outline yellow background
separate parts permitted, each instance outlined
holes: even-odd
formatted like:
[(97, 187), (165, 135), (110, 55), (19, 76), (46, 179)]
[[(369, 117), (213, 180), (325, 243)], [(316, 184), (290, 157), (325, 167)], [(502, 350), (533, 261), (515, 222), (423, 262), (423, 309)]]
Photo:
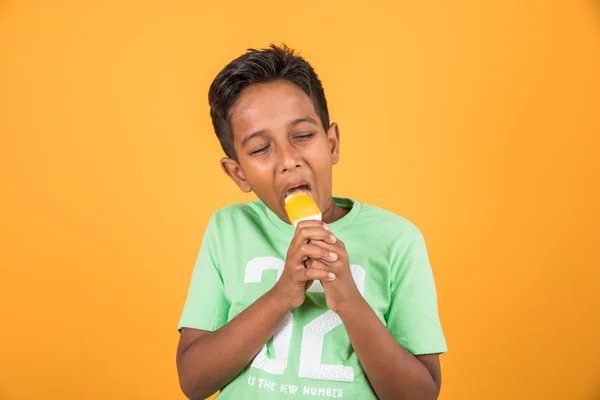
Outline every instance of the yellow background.
[(443, 400), (600, 399), (600, 302), (598, 298), (600, 238), (599, 138), (600, 130), (600, 4), (596, 1), (372, 1), (365, 4), (343, 1), (261, 2), (173, 1), (0, 1), (0, 218), (0, 399), (181, 399), (175, 367), (176, 328), (204, 226), (213, 210), (228, 203), (248, 200), (218, 168), (221, 152), (209, 121), (207, 87), (220, 68), (247, 48), (283, 42), (297, 49), (317, 68), (328, 95), (332, 120), (341, 124), (343, 161), (335, 168), (335, 193), (393, 210), (418, 224), (427, 239), (438, 286), (441, 316), (451, 352), (443, 356)]

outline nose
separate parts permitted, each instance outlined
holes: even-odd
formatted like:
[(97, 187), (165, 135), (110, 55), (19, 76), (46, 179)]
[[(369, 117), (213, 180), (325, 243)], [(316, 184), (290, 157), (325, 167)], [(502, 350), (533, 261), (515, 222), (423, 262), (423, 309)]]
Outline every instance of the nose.
[(288, 144), (283, 144), (278, 147), (277, 155), (278, 159), (278, 168), (281, 173), (289, 172), (301, 166), (301, 159), (298, 153), (294, 147)]

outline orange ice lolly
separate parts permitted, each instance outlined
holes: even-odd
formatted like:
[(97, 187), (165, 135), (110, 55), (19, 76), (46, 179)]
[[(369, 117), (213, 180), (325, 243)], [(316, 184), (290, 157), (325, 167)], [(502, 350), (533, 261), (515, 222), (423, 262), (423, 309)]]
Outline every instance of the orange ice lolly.
[(299, 222), (305, 220), (322, 220), (322, 214), (312, 197), (304, 193), (299, 193), (297, 194), (293, 194), (285, 199), (285, 209), (289, 218), (291, 223), (296, 227)]

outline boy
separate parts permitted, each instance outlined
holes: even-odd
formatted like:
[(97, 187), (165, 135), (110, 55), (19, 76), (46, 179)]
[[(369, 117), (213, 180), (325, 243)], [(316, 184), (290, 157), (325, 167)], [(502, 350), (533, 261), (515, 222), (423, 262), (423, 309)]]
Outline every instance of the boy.
[[(339, 161), (339, 131), (336, 123), (330, 123), (323, 87), (312, 67), (289, 48), (272, 46), (266, 50), (251, 50), (226, 66), (216, 77), (209, 90), (210, 112), (216, 134), (227, 157), (220, 160), (223, 171), (245, 192), (253, 191), (260, 200), (226, 207), (214, 213), (206, 229), (179, 325), (181, 335), (176, 357), (181, 388), (189, 399), (203, 399), (220, 389), (219, 399), (291, 399), (295, 398), (396, 399), (437, 399), (441, 383), (439, 354), (446, 351), (445, 339), (439, 321), (435, 286), (423, 238), (416, 227), (399, 216), (356, 200), (332, 196), (332, 166)], [(308, 193), (320, 207), (323, 221), (301, 221), (294, 230), (284, 209), (286, 195), (298, 192)]]

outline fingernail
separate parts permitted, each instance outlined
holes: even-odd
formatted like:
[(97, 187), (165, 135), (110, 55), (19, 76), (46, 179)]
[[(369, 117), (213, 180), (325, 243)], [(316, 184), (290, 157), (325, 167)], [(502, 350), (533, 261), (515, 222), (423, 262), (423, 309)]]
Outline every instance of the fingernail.
[(330, 236), (331, 241), (335, 243), (337, 239), (335, 239), (337, 238), (333, 235)]
[(330, 230), (330, 229), (329, 225), (325, 224), (324, 225), (324, 229), (328, 230), (329, 232)]
[(336, 275), (333, 273), (329, 273), (329, 278), (333, 280), (334, 278), (335, 280)]
[(337, 259), (337, 254), (336, 254), (332, 252), (329, 253), (330, 258), (334, 260)]

